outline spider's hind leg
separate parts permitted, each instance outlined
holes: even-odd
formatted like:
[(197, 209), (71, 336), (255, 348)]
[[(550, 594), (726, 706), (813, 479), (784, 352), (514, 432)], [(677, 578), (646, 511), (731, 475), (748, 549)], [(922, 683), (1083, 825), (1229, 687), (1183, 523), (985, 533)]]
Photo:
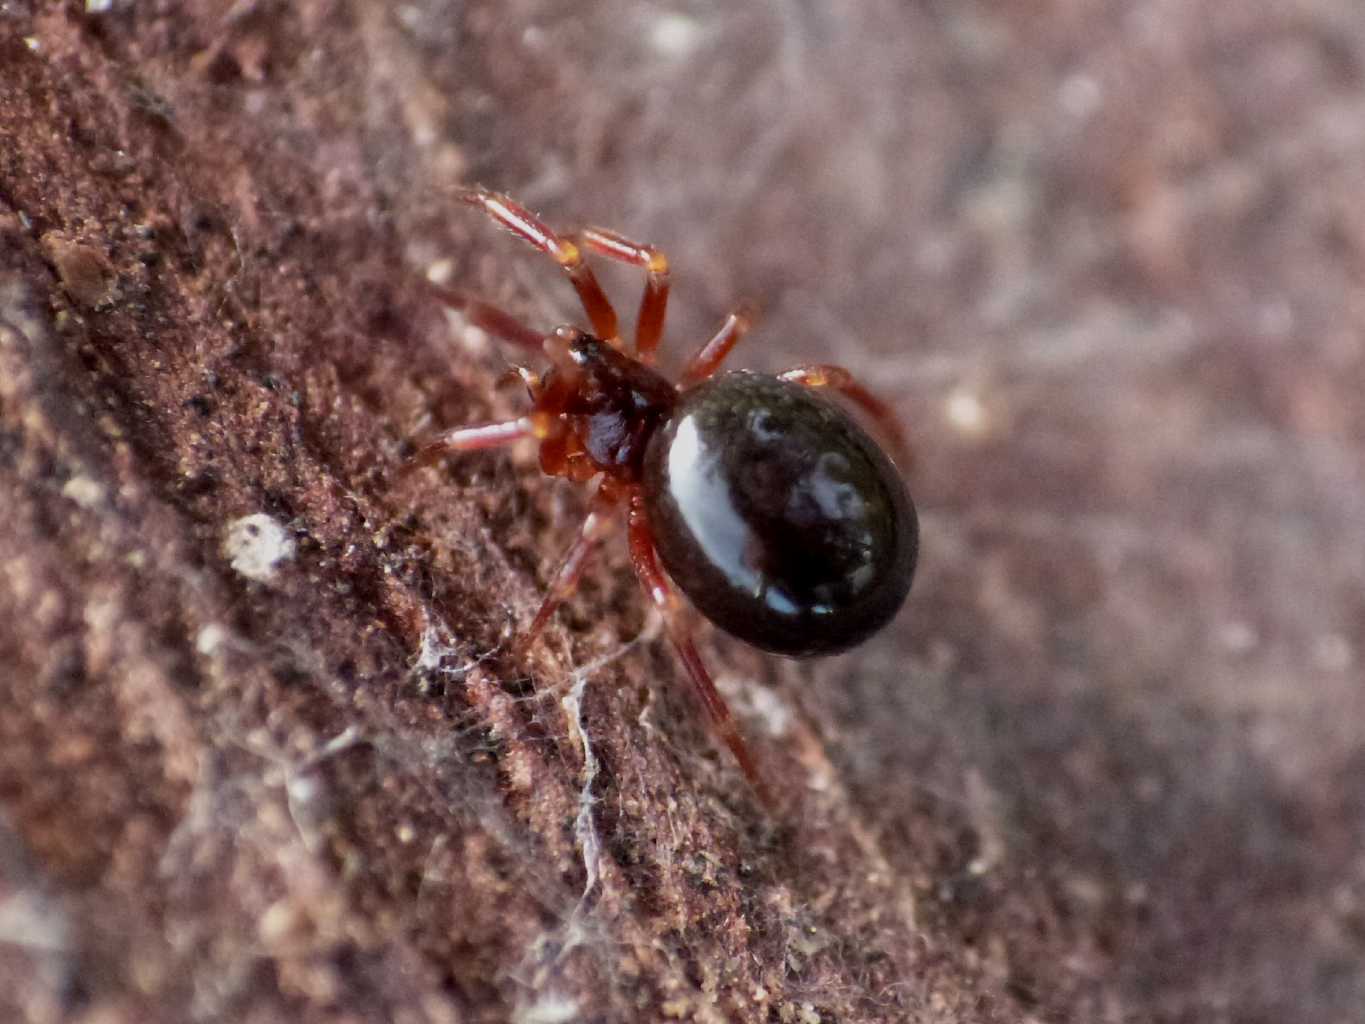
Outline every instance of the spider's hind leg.
[(837, 392), (860, 407), (885, 435), (884, 440), (891, 446), (893, 459), (902, 470), (909, 469), (913, 456), (899, 419), (889, 405), (874, 395), (845, 368), (822, 364), (804, 364), (778, 374), (779, 379), (815, 389), (828, 388)]
[(679, 378), (679, 387), (686, 387), (699, 383), (713, 375), (732, 350), (745, 336), (751, 328), (755, 315), (753, 310), (747, 306), (730, 313), (717, 331), (690, 360)]
[(770, 808), (775, 806), (774, 800), (725, 701), (700, 656), (678, 600), (659, 560), (641, 495), (637, 492), (631, 496), (628, 514), (628, 534), (632, 564), (643, 589), (664, 618), (670, 637), (713, 727), (732, 754), (762, 802)]

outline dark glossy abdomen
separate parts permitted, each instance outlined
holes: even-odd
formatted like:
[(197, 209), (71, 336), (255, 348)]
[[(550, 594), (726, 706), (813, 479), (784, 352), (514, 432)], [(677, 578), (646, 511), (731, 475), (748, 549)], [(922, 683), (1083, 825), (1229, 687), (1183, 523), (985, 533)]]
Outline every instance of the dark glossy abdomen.
[(898, 470), (871, 437), (835, 404), (803, 387), (753, 373), (737, 372), (712, 379), (682, 394), (672, 417), (650, 440), (643, 468), (656, 547), (672, 579), (702, 613), (728, 632), (757, 647), (786, 655), (828, 654), (853, 646), (888, 622), (907, 596), (916, 562), (918, 539), (916, 514)]

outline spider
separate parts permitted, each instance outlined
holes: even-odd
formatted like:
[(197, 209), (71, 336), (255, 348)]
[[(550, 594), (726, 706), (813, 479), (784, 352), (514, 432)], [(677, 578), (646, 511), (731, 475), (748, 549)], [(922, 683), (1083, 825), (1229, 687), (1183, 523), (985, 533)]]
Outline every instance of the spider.
[[(789, 657), (831, 654), (859, 643), (891, 620), (909, 592), (918, 552), (917, 514), (894, 462), (845, 410), (819, 392), (834, 391), (859, 407), (880, 427), (903, 462), (907, 451), (893, 412), (839, 366), (802, 365), (773, 376), (744, 371), (717, 374), (722, 363), (751, 327), (748, 313), (732, 312), (672, 383), (654, 368), (670, 289), (669, 263), (661, 251), (600, 227), (559, 235), (521, 204), (500, 193), (471, 187), (456, 196), (559, 264), (578, 294), (592, 330), (563, 326), (543, 335), (497, 307), (456, 291), (433, 285), (442, 301), (463, 312), (469, 322), (510, 343), (545, 354), (552, 367), (543, 375), (518, 366), (532, 403), (529, 413), (510, 420), (450, 429), (420, 447), (414, 465), (427, 465), (449, 453), (488, 449), (531, 437), (539, 442), (539, 464), (546, 474), (597, 483), (579, 533), (555, 571), (546, 596), (518, 644), (523, 651), (533, 644), (578, 582), (591, 553), (623, 512), (632, 566), (648, 598), (663, 616), (669, 636), (712, 724), (759, 795), (769, 799), (752, 755), (699, 654), (678, 591), (719, 628), (757, 648)], [(644, 270), (646, 282), (630, 349), (621, 337), (617, 314), (584, 257), (585, 251)]]

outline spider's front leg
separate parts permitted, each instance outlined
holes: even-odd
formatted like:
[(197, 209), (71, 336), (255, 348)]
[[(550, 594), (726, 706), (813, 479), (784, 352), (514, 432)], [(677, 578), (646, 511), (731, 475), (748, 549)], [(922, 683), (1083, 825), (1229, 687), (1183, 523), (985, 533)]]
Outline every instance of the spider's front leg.
[(572, 241), (561, 237), (530, 211), (509, 197), (483, 188), (459, 190), (458, 198), (466, 204), (478, 207), (498, 225), (556, 261), (568, 276), (579, 297), (596, 336), (605, 341), (618, 341), (618, 317), (592, 270), (584, 260), (581, 249)]
[(545, 335), (527, 326), (506, 311), (457, 289), (422, 278), (423, 287), (440, 303), (461, 313), (468, 323), (498, 338), (531, 350), (539, 350)]
[(543, 441), (559, 436), (563, 429), (563, 422), (557, 415), (544, 411), (532, 411), (526, 415), (503, 421), (455, 428), (444, 431), (425, 441), (404, 468), (404, 472), (432, 465), (445, 455), (476, 451), (509, 445), (524, 438), (532, 438)]
[(408, 468), (417, 468), (431, 464), (444, 455), (504, 446), (523, 438), (533, 438), (542, 442), (542, 455), (561, 446), (559, 442), (573, 440), (562, 415), (579, 385), (581, 375), (572, 355), (573, 348), (583, 337), (582, 332), (572, 327), (560, 327), (549, 334), (537, 336), (538, 346), (554, 365), (556, 372), (548, 386), (539, 375), (524, 367), (514, 368), (527, 387), (535, 404), (533, 410), (525, 415), (504, 421), (453, 428), (431, 437), (420, 446)]
[(635, 356), (647, 364), (652, 364), (663, 333), (670, 286), (669, 262), (662, 251), (650, 245), (635, 242), (616, 232), (597, 227), (588, 227), (578, 236), (585, 247), (602, 256), (645, 270), (646, 283), (637, 318), (635, 338)]

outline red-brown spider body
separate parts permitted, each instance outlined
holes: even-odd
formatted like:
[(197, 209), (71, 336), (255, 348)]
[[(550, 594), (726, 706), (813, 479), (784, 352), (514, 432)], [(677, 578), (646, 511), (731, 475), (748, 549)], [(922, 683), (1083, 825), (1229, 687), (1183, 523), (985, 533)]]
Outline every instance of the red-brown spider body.
[[(893, 413), (840, 367), (800, 366), (774, 377), (742, 372), (715, 375), (720, 365), (748, 328), (748, 316), (733, 313), (672, 383), (651, 367), (662, 333), (669, 287), (668, 263), (661, 252), (600, 228), (563, 238), (512, 199), (483, 189), (463, 191), (460, 198), (559, 263), (578, 293), (593, 331), (563, 326), (544, 336), (480, 300), (439, 288), (442, 298), (491, 334), (547, 355), (552, 367), (542, 376), (522, 368), (534, 408), (515, 420), (447, 431), (424, 446), (419, 461), (531, 437), (539, 440), (541, 469), (554, 476), (599, 481), (580, 533), (561, 563), (522, 644), (534, 643), (561, 602), (573, 591), (589, 555), (624, 508), (632, 564), (647, 595), (664, 616), (670, 636), (714, 725), (759, 793), (767, 793), (740, 734), (699, 655), (674, 588), (717, 625), (754, 646), (789, 656), (832, 653), (859, 642), (888, 622), (904, 601), (915, 567), (919, 535), (914, 509), (895, 464), (845, 410), (815, 393), (833, 389), (874, 418), (902, 457), (906, 450)], [(627, 354), (614, 310), (583, 257), (581, 248), (646, 270), (646, 286), (637, 321), (633, 352)]]
[(552, 369), (543, 382), (547, 392), (537, 405), (559, 410), (565, 418), (573, 456), (566, 455), (569, 465), (562, 469), (556, 465), (555, 445), (542, 442), (542, 468), (551, 475), (581, 476), (580, 460), (586, 458), (592, 473), (604, 472), (623, 484), (635, 484), (640, 478), (645, 450), (656, 429), (673, 413), (678, 391), (661, 374), (595, 337), (571, 330), (557, 332), (548, 344), (563, 347), (564, 357), (557, 361), (574, 366), (574, 371)]

